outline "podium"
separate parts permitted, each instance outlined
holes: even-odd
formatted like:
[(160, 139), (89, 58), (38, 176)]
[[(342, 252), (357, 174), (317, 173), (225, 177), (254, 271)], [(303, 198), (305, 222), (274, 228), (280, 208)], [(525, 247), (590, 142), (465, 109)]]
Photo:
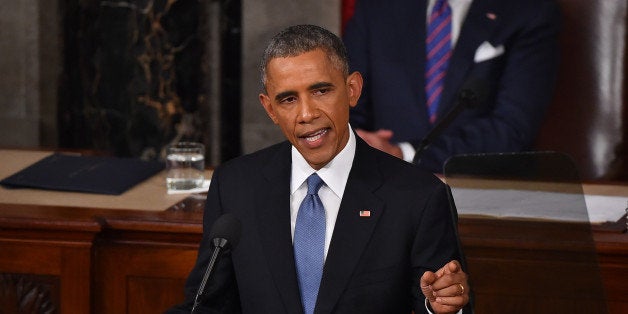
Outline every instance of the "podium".
[[(617, 265), (599, 256), (593, 227), (590, 223), (581, 185), (574, 163), (565, 155), (552, 152), (481, 154), (455, 156), (448, 160), (444, 169), (446, 183), (451, 187), (453, 198), (460, 216), (459, 231), (472, 289), (475, 313), (618, 313), (626, 310), (626, 305), (606, 304), (615, 298), (611, 286), (622, 284), (615, 276), (624, 274), (623, 279), (628, 280), (627, 269), (608, 271)], [(626, 297), (620, 296), (621, 302), (626, 302)], [(626, 252), (625, 242), (621, 250)], [(627, 237), (618, 230), (620, 236)]]
[[(0, 190), (0, 290), (0, 309), (9, 309), (7, 296), (16, 298), (20, 292), (26, 308), (55, 309), (59, 313), (158, 313), (183, 300), (183, 284), (194, 264), (202, 233), (202, 220), (205, 197), (201, 194), (170, 196), (165, 194), (165, 186), (160, 174), (121, 196), (106, 196), (104, 200), (92, 196), (75, 193), (31, 190)], [(556, 313), (565, 313), (561, 303), (572, 297), (568, 294), (561, 298), (554, 298), (555, 292), (534, 284), (522, 271), (530, 269), (538, 270), (540, 279), (574, 274), (557, 266), (581, 257), (581, 252), (595, 253), (604, 295), (593, 290), (593, 296), (603, 296), (608, 313), (628, 313), (628, 236), (624, 231), (626, 222), (588, 226), (575, 223), (472, 215), (461, 212), (457, 223), (475, 297), (475, 313), (504, 313), (503, 308), (511, 302), (519, 307), (513, 313), (538, 313), (526, 311), (529, 304), (549, 305), (543, 309), (556, 309)], [(628, 185), (584, 184), (585, 190), (628, 196)], [(581, 234), (578, 228), (591, 231), (593, 242), (573, 240), (572, 233)], [(505, 271), (520, 269), (509, 282), (504, 279)], [(522, 279), (524, 286), (504, 285)], [(536, 233), (536, 238), (515, 235)], [(457, 187), (453, 177), (447, 177), (447, 181)], [(581, 310), (572, 313), (601, 313)], [(529, 303), (525, 296), (530, 296), (536, 303)], [(540, 261), (533, 261), (535, 255), (543, 257)], [(572, 282), (557, 282), (558, 287)], [(594, 257), (587, 253), (585, 261)], [(577, 275), (576, 282), (584, 279)]]

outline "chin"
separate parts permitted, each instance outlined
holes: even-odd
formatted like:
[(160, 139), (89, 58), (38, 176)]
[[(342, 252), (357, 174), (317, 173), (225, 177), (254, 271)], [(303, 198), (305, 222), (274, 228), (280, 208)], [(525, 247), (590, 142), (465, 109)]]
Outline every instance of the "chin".
[(314, 156), (306, 158), (306, 161), (311, 165), (315, 165), (319, 167), (322, 167), (326, 165), (332, 158), (328, 158), (328, 156)]

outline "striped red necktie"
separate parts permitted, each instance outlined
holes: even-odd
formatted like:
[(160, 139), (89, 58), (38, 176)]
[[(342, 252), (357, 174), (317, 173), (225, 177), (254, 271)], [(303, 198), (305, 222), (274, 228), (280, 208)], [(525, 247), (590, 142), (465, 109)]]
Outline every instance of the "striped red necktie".
[(430, 15), (427, 32), (426, 43), (426, 59), (425, 88), (427, 100), (427, 106), (430, 123), (434, 123), (437, 118), (437, 112), (443, 88), (444, 79), (451, 55), (452, 51), (451, 46), (451, 17), (452, 19), (451, 9), (446, 0), (437, 0)]

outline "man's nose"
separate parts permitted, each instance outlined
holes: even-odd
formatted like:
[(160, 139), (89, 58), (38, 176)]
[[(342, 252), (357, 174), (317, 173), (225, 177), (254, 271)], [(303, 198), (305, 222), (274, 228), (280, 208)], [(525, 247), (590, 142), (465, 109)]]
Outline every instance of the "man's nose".
[(300, 106), (299, 111), (299, 116), (300, 122), (310, 122), (315, 119), (319, 116), (319, 112), (316, 103), (308, 99), (303, 99)]

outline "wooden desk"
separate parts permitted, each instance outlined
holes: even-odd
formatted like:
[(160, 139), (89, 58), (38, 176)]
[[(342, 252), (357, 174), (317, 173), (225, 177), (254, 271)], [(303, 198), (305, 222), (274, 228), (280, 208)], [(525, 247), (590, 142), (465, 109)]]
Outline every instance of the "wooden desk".
[(628, 278), (628, 235), (614, 226), (601, 226), (590, 232), (590, 226), (582, 224), (539, 221), (524, 221), (470, 217), (459, 217), (459, 232), (468, 267), (470, 278), (476, 298), (475, 308), (477, 313), (601, 313), (600, 308), (606, 307), (609, 313), (628, 313), (628, 288), (625, 283)]
[[(181, 209), (185, 201), (165, 211), (155, 212), (132, 210), (114, 210), (50, 206), (0, 204), (0, 290), (0, 309), (14, 309), (19, 299), (22, 309), (38, 308), (42, 312), (55, 309), (59, 313), (161, 313), (167, 308), (183, 300), (183, 284), (194, 263), (202, 232), (202, 209), (191, 203), (185, 211)], [(6, 313), (23, 313), (15, 309)]]
[[(205, 196), (171, 195), (166, 194), (164, 173), (160, 173), (119, 196), (23, 189), (6, 189), (0, 186), (0, 313), (158, 313), (183, 300), (183, 283), (194, 263), (202, 232), (202, 208)], [(5, 177), (51, 153), (7, 150), (0, 150), (0, 177)]]
[[(625, 283), (628, 278), (628, 239), (625, 216), (618, 222), (591, 225), (587, 222), (536, 220), (525, 218), (501, 218), (461, 215), (459, 221), (459, 232), (463, 250), (467, 260), (469, 276), (475, 295), (475, 308), (477, 313), (628, 313), (628, 288)], [(528, 181), (472, 180), (457, 177), (455, 185), (459, 187), (480, 186), (492, 192), (502, 189), (507, 192), (520, 190), (547, 191), (562, 193), (577, 193), (581, 186), (570, 183), (549, 183), (541, 187), (543, 183)], [(619, 196), (628, 200), (628, 185), (584, 184), (581, 189), (591, 195)], [(529, 208), (525, 201), (518, 200), (513, 207), (523, 209)], [(570, 206), (577, 206), (576, 211), (585, 209), (569, 202)], [(486, 201), (486, 206), (491, 206), (491, 201)], [(590, 208), (590, 214), (596, 208)]]
[[(60, 313), (159, 313), (183, 299), (183, 284), (195, 261), (196, 253), (202, 234), (202, 209), (205, 196), (193, 196), (155, 210), (98, 208), (86, 206), (34, 205), (0, 201), (0, 308), (10, 313), (18, 313), (17, 307), (43, 312), (55, 310)], [(566, 228), (564, 224), (461, 216), (459, 221), (461, 241), (469, 264), (470, 274), (477, 298), (476, 313), (501, 313), (500, 301), (513, 304), (512, 296), (529, 293), (528, 299), (553, 304), (544, 307), (560, 313), (565, 300), (558, 298), (547, 298), (549, 287), (535, 287), (534, 278), (530, 278), (530, 285), (525, 287), (501, 286), (497, 283), (509, 283), (501, 277), (503, 268), (518, 269), (537, 269), (542, 276), (559, 276), (560, 272), (583, 271), (571, 262), (578, 259), (580, 250), (595, 249), (600, 266), (609, 313), (628, 313), (628, 237), (618, 225), (600, 226), (594, 229), (594, 242), (570, 239), (570, 232), (577, 231), (577, 225)], [(510, 236), (527, 229), (543, 230), (540, 238), (524, 238)], [(545, 263), (527, 259), (531, 255), (547, 256)], [(552, 243), (543, 242), (543, 235), (560, 240)], [(531, 313), (524, 310), (527, 303), (522, 303), (516, 313)], [(578, 274), (568, 273), (577, 279)]]

